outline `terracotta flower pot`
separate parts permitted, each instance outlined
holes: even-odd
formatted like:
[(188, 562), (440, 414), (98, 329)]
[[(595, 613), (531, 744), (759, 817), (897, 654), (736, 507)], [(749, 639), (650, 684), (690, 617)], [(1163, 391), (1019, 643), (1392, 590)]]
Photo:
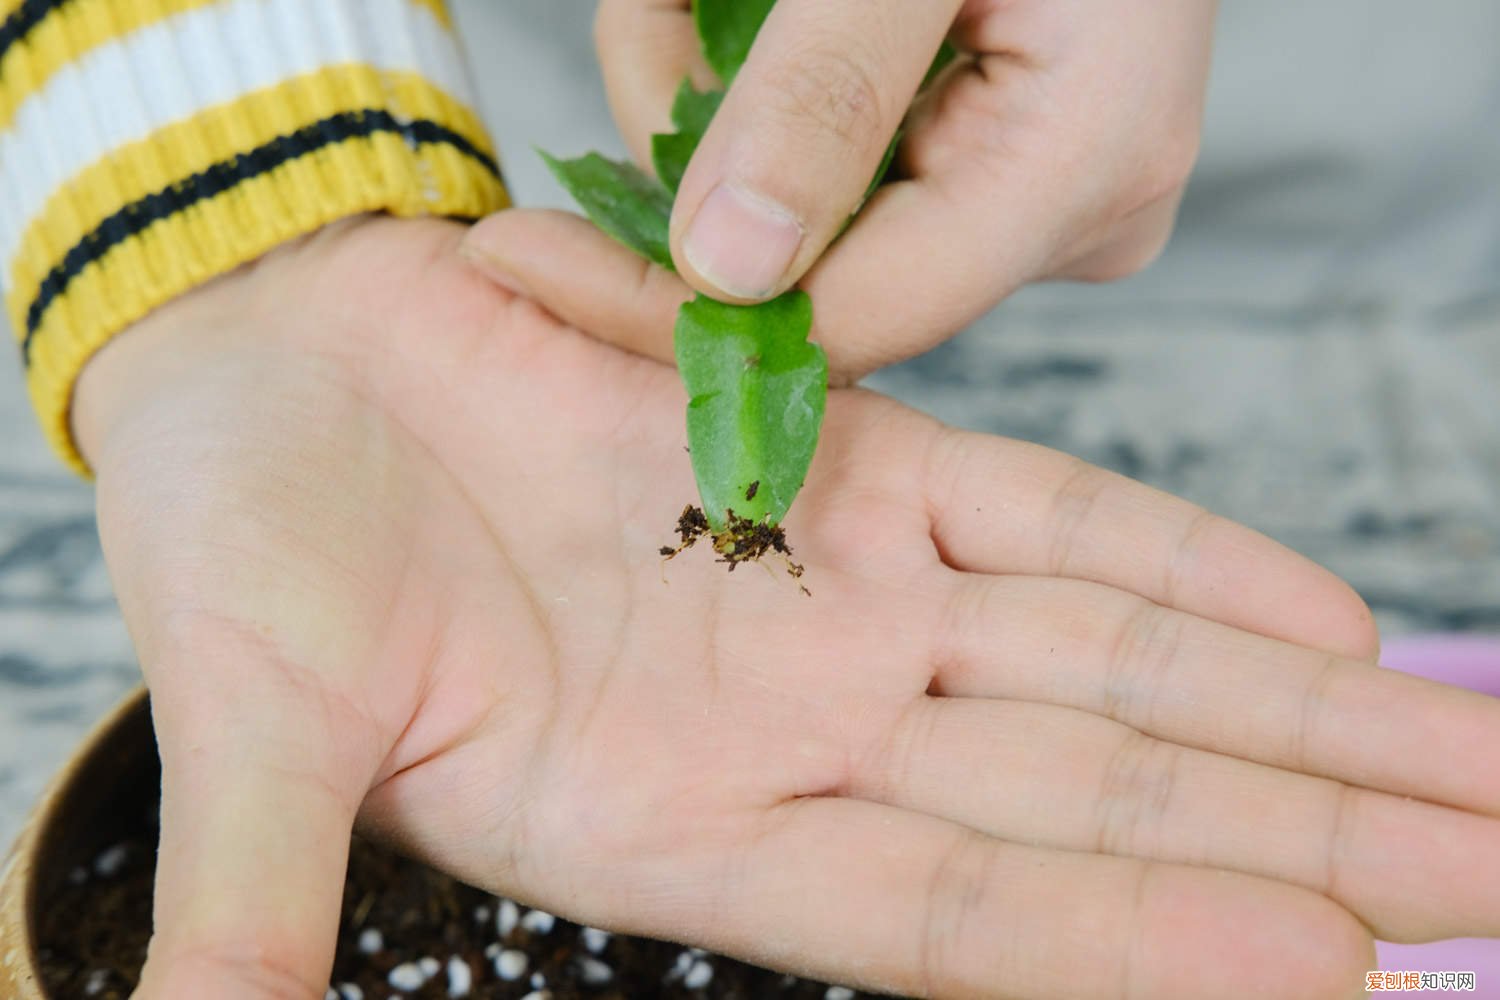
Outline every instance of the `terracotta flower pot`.
[(160, 770), (146, 693), (143, 687), (132, 693), (96, 725), (49, 787), (27, 821), (0, 870), (0, 996), (12, 1000), (53, 1000), (41, 985), (38, 952), (38, 903), (59, 887), (80, 860), (95, 857), (103, 848), (119, 839), (127, 802), (137, 804), (155, 795)]

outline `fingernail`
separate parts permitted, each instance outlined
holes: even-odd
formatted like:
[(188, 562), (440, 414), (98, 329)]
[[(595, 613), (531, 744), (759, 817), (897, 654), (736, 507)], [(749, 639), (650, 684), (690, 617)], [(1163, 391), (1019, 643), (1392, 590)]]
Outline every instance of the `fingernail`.
[(459, 254), (490, 281), (516, 295), (529, 298), (533, 297), (530, 291), (504, 264), (499, 258), (464, 241), (458, 248)]
[(796, 217), (781, 205), (729, 183), (722, 183), (707, 195), (684, 237), (683, 250), (688, 262), (704, 278), (729, 295), (747, 299), (763, 299), (779, 286), (803, 239), (804, 229)]

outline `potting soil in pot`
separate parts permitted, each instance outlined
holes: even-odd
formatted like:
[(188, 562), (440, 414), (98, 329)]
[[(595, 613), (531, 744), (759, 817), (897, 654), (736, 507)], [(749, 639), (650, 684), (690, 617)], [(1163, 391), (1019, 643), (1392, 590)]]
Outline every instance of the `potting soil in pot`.
[[(858, 995), (843, 987), (815, 983), (683, 946), (585, 928), (473, 888), (357, 838), (352, 845), (336, 959), (327, 1000), (387, 1000), (391, 998), (526, 998), (530, 1000), (589, 998), (765, 997), (846, 1000)], [(136, 985), (148, 944), (157, 833), (153, 815), (145, 815), (119, 840), (71, 868), (57, 891), (42, 905), (38, 933), (43, 981), (53, 1000), (125, 1000)]]

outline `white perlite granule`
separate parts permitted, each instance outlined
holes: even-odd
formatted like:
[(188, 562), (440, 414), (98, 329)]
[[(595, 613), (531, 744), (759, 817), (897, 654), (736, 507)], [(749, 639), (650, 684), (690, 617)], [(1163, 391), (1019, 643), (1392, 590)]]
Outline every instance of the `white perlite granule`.
[(388, 984), (399, 990), (412, 991), (420, 988), (428, 978), (416, 963), (406, 962), (398, 965), (391, 970), (387, 978)]
[(470, 994), (473, 980), (473, 974), (468, 962), (456, 955), (449, 958), (447, 965), (448, 995), (455, 998), (466, 997)]
[(684, 951), (677, 954), (673, 967), (669, 970), (664, 978), (668, 980), (684, 977), (694, 964), (694, 956), (688, 951)]
[(535, 934), (548, 934), (554, 929), (556, 919), (551, 913), (537, 909), (531, 909), (521, 918), (520, 925), (523, 929)]
[(714, 972), (713, 967), (706, 961), (699, 959), (694, 962), (684, 977), (683, 984), (687, 989), (701, 989), (705, 987), (711, 982)]
[(603, 953), (611, 937), (610, 932), (592, 927), (583, 927), (580, 932), (581, 939), (586, 949), (595, 954)]
[(120, 871), (128, 857), (128, 847), (124, 844), (117, 844), (101, 852), (94, 860), (93, 865), (94, 873), (102, 877), (112, 877)]
[(525, 974), (529, 963), (528, 956), (522, 951), (515, 949), (503, 949), (494, 958), (494, 965), (496, 973), (503, 981), (515, 981)]
[(520, 919), (519, 906), (509, 899), (503, 899), (498, 905), (496, 911), (496, 928), (499, 935), (502, 939), (509, 937), (516, 927)]
[(575, 960), (579, 970), (580, 977), (586, 985), (601, 985), (610, 981), (613, 977), (613, 969), (606, 963), (600, 959), (589, 956), (578, 956)]

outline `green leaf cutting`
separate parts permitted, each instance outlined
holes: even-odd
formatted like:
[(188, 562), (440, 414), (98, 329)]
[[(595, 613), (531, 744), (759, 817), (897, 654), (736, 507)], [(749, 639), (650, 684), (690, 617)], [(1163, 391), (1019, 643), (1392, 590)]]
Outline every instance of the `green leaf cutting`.
[(662, 184), (632, 164), (608, 159), (596, 153), (569, 160), (561, 160), (539, 151), (552, 173), (598, 226), (624, 245), (667, 269), (673, 269), (668, 231), (673, 196)]
[[(730, 305), (700, 296), (681, 307), (673, 334), (678, 371), (690, 395), (686, 419), (692, 462), (703, 507), (701, 515), (686, 510), (678, 524), (684, 545), (662, 551), (668, 556), (688, 545), (707, 527), (713, 529), (715, 549), (730, 564), (766, 551), (790, 554), (777, 527), (804, 483), (816, 448), (826, 403), (828, 364), (822, 348), (807, 341), (813, 319), (810, 299), (802, 291), (793, 291), (755, 306)], [(652, 136), (653, 179), (634, 166), (592, 154), (566, 161), (542, 154), (552, 171), (595, 223), (623, 244), (665, 268), (672, 269), (668, 231), (674, 196), (693, 156), (725, 96), (725, 90), (701, 91), (684, 79), (670, 108), (674, 132)], [(704, 56), (727, 88), (735, 78), (775, 0), (693, 0), (693, 14)], [(868, 198), (887, 177), (900, 137), (899, 131), (889, 144), (864, 197)], [(955, 55), (945, 42), (922, 86), (926, 86)], [(777, 534), (756, 536), (749, 551), (742, 547), (748, 536), (773, 528)], [(795, 577), (802, 569), (788, 562)]]
[(757, 33), (776, 0), (693, 0), (693, 14), (703, 54), (710, 66), (728, 88), (747, 57)]
[(689, 162), (724, 97), (724, 91), (697, 91), (690, 80), (684, 79), (679, 87), (672, 108), (672, 122), (677, 132), (652, 135), (653, 166), (662, 183), (675, 194)]
[(726, 528), (728, 511), (758, 523), (779, 524), (804, 482), (816, 444), (825, 408), (828, 367), (822, 348), (806, 340), (812, 324), (812, 303), (806, 293), (795, 290), (756, 306), (727, 305), (700, 295), (682, 307), (676, 323), (674, 345), (679, 371), (690, 396), (687, 412), (688, 439), (704, 511), (716, 532)]

